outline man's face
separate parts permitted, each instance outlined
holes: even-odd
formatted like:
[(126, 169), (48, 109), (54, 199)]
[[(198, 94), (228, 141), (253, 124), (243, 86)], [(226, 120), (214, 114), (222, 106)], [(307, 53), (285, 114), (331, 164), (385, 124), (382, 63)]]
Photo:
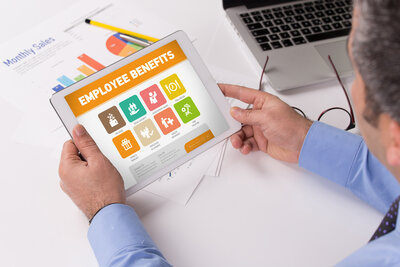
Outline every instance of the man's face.
[(376, 127), (371, 124), (367, 122), (363, 115), (364, 112), (367, 107), (365, 100), (365, 84), (358, 70), (353, 57), (352, 52), (351, 45), (353, 41), (354, 31), (358, 25), (358, 11), (355, 6), (353, 14), (353, 27), (349, 37), (348, 47), (349, 55), (355, 71), (355, 79), (352, 85), (351, 93), (353, 98), (354, 108), (357, 120), (357, 126), (360, 130), (363, 137), (369, 149), (381, 162), (387, 166), (386, 162), (385, 151), (384, 145), (386, 136), (383, 130), (382, 132), (382, 122), (381, 118), (378, 119), (378, 123)]

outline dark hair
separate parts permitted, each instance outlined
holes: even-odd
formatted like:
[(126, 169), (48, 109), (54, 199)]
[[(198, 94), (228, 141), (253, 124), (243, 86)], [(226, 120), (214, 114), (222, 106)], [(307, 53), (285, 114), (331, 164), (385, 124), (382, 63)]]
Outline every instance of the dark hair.
[(376, 126), (378, 121), (379, 115), (383, 112), (388, 113), (390, 117), (400, 123), (400, 21), (399, 17), (400, 11), (400, 0), (355, 0), (355, 6), (358, 12), (358, 25), (355, 27), (352, 45), (352, 50), (355, 63), (366, 85), (365, 92), (366, 109), (363, 115), (372, 125)]

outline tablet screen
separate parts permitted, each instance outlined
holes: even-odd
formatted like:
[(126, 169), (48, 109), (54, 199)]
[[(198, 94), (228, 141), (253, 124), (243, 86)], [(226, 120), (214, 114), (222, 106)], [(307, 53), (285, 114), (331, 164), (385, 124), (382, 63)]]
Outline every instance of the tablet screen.
[(228, 130), (228, 124), (176, 40), (165, 45), (83, 87), (65, 96), (66, 101), (80, 124), (84, 125), (102, 151), (119, 171), (124, 180), (126, 189), (139, 183), (208, 141)]

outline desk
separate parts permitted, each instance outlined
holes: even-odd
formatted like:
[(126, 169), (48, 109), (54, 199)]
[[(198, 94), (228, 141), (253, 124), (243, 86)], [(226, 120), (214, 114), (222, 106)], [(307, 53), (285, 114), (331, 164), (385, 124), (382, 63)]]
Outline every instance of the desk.
[[(326, 180), (292, 165), (276, 161), (261, 153), (243, 156), (228, 145), (220, 177), (207, 177), (186, 207), (177, 205), (143, 191), (132, 196), (127, 200), (136, 210), (150, 234), (168, 260), (176, 267), (263, 266), (331, 266), (366, 243), (381, 219), (382, 215), (359, 200), (344, 189)], [(98, 266), (86, 237), (88, 227), (86, 219), (61, 190), (58, 183), (58, 159), (50, 156), (53, 152), (44, 148), (8, 142), (9, 136), (14, 132), (2, 130), (0, 134), (1, 155), (0, 206), (1, 221), (0, 236), (1, 266)], [(194, 1), (170, 1), (152, 0), (139, 3), (180, 28), (197, 37), (195, 44), (206, 63), (254, 78), (257, 85), (257, 76), (235, 40), (228, 32), (220, 0)], [(1, 33), (0, 41), (4, 41), (25, 27), (26, 23), (17, 22), (16, 12), (32, 25), (39, 23), (46, 15), (73, 4), (76, 0), (57, 2), (47, 0), (25, 1), (1, 3), (3, 15), (0, 19), (1, 24), (10, 26)], [(345, 105), (344, 95), (335, 83), (309, 88), (305, 88), (279, 95), (282, 99), (300, 107), (313, 119), (326, 107), (334, 105)], [(11, 130), (23, 115), (0, 98), (0, 112), (7, 115), (2, 120)], [(66, 133), (54, 147), (60, 148), (67, 137)]]

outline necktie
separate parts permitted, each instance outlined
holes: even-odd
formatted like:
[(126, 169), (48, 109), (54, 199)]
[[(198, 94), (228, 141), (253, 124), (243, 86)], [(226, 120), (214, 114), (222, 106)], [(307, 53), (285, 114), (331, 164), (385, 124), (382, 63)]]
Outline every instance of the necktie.
[(398, 212), (399, 203), (400, 199), (400, 195), (392, 204), (389, 209), (378, 228), (375, 232), (371, 238), (369, 242), (370, 242), (382, 236), (391, 232), (395, 229)]

